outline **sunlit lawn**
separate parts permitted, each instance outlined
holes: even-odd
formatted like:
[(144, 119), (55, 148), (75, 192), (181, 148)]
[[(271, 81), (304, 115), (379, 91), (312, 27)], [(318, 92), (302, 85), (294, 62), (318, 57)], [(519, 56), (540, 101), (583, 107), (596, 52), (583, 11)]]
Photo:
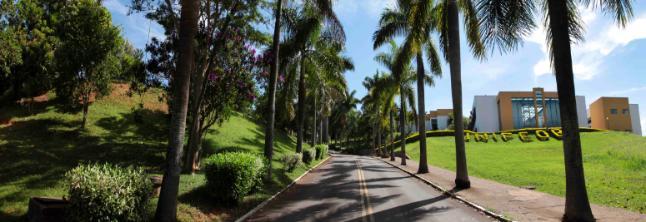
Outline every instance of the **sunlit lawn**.
[[(583, 158), (588, 193), (592, 203), (624, 208), (642, 213), (646, 212), (646, 138), (622, 132), (598, 132), (594, 133), (581, 133)], [(494, 180), (502, 183), (520, 186), (535, 186), (537, 190), (564, 197), (565, 187), (564, 167), (562, 142), (552, 138), (545, 142), (536, 141), (528, 143), (521, 143), (517, 137), (508, 143), (498, 142), (480, 143), (466, 142), (469, 175)], [(446, 169), (455, 170), (455, 151), (453, 137), (429, 137), (427, 140), (429, 163)], [(419, 160), (419, 142), (407, 144), (407, 153), (414, 159)]]
[[(60, 197), (65, 194), (66, 187), (62, 180), (65, 172), (83, 162), (109, 162), (124, 165), (144, 166), (150, 174), (161, 174), (165, 156), (167, 132), (166, 125), (167, 119), (164, 105), (157, 100), (159, 92), (154, 91), (145, 96), (146, 110), (143, 124), (136, 124), (130, 107), (134, 107), (138, 98), (130, 98), (118, 93), (97, 101), (91, 106), (87, 129), (83, 131), (78, 130), (82, 114), (77, 112), (67, 113), (53, 102), (47, 102), (34, 106), (33, 115), (27, 115), (26, 109), (19, 107), (5, 107), (0, 109), (0, 119), (13, 118), (13, 125), (0, 127), (0, 221), (23, 221), (29, 197), (36, 196), (47, 196)], [(179, 217), (184, 221), (223, 220), (231, 220), (245, 213), (251, 208), (284, 187), (314, 164), (297, 168), (294, 172), (288, 173), (282, 171), (282, 164), (274, 160), (273, 182), (262, 191), (248, 197), (236, 208), (222, 207), (207, 196), (201, 188), (205, 182), (203, 174), (181, 175)], [(209, 132), (206, 138), (205, 148), (214, 152), (210, 147), (228, 147), (228, 150), (243, 150), (262, 154), (264, 139), (264, 128), (237, 114), (229, 121)], [(275, 159), (288, 152), (293, 152), (295, 140), (278, 131), (276, 137)], [(151, 211), (154, 210), (155, 198), (151, 203)]]

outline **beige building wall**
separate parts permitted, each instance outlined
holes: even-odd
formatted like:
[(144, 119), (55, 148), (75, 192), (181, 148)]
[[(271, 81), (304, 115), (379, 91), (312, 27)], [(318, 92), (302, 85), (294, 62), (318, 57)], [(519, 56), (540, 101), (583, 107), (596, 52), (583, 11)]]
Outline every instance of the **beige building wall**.
[(622, 97), (601, 97), (590, 105), (590, 113), (591, 127), (601, 129), (632, 132), (632, 127), (629, 102), (628, 98)]

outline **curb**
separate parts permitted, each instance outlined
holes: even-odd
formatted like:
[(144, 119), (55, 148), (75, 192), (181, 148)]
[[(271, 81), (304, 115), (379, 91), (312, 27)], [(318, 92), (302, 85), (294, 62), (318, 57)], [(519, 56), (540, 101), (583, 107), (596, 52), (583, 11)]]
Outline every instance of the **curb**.
[(259, 210), (265, 206), (270, 202), (276, 198), (278, 196), (287, 190), (295, 184), (305, 176), (313, 170), (317, 168), (321, 165), (326, 162), (333, 157), (332, 155), (328, 155), (328, 157), (306, 171), (287, 186), (278, 192), (273, 195), (269, 198), (261, 203), (241, 217), (235, 220), (235, 222), (241, 222), (245, 221)]
[(395, 164), (389, 162), (389, 161), (378, 158), (373, 157), (374, 159), (378, 159), (414, 177), (418, 179), (447, 195), (479, 211), (500, 221), (509, 222), (515, 222), (515, 221), (487, 209), (456, 194), (448, 190), (433, 182), (421, 177), (414, 173), (408, 171), (402, 168)]

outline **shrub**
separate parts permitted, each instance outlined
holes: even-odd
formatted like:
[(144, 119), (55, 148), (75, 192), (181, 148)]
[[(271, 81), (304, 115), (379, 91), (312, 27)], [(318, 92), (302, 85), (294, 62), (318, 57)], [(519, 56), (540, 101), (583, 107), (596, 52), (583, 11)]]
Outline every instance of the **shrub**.
[(315, 156), (315, 152), (313, 150), (309, 149), (304, 149), (302, 159), (304, 163), (309, 164), (314, 160)]
[(70, 203), (66, 213), (66, 221), (143, 221), (147, 220), (148, 204), (152, 190), (152, 186), (151, 182), (141, 168), (123, 168), (108, 164), (92, 164), (88, 165), (81, 165), (67, 172), (65, 176), (68, 186), (68, 192)]
[(327, 145), (321, 144), (316, 146), (315, 147), (316, 153), (315, 157), (318, 161), (318, 159), (322, 159), (327, 155), (328, 147)]
[(292, 153), (294, 154), (289, 154), (282, 156), (281, 161), (282, 163), (283, 161), (284, 169), (288, 172), (292, 172), (301, 162), (301, 158), (302, 158), (301, 154), (297, 153)]
[(262, 176), (266, 169), (266, 163), (262, 158), (250, 153), (234, 152), (229, 152), (212, 155), (204, 161), (204, 169), (206, 180), (206, 185), (211, 195), (217, 199), (225, 203), (231, 203), (236, 204), (246, 195), (262, 184)]

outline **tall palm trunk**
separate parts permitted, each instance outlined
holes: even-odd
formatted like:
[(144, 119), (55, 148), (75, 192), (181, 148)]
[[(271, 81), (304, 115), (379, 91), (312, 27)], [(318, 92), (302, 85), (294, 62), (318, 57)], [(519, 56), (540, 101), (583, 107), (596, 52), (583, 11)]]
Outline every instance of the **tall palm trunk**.
[(426, 146), (426, 142), (425, 117), (425, 108), (424, 77), (425, 73), (424, 68), (424, 62), (422, 53), (418, 51), (416, 61), (417, 59), (417, 88), (418, 106), (418, 110), (417, 114), (419, 138), (420, 160), (418, 170), (418, 174), (428, 173), (427, 152)]
[(406, 165), (406, 154), (405, 150), (406, 140), (405, 129), (406, 125), (406, 121), (405, 112), (406, 114), (405, 107), (405, 96), (403, 95), (404, 89), (403, 85), (400, 85), (400, 107), (401, 105), (400, 112), (400, 137), (401, 145), (400, 143), (401, 149), (401, 165)]
[(319, 143), (317, 144), (323, 144), (323, 120), (326, 118), (324, 117), (319, 117)]
[(389, 123), (390, 127), (390, 159), (391, 161), (395, 161), (394, 151), (395, 147), (394, 142), (394, 116), (392, 111), (389, 111), (389, 115), (390, 119)]
[(380, 117), (380, 113), (378, 110), (377, 115), (377, 122), (376, 126), (377, 126), (376, 130), (377, 132), (377, 149), (379, 150), (379, 154), (381, 154), (382, 150), (381, 148), (382, 144), (381, 135), (381, 130)]
[(199, 6), (199, 1), (195, 0), (182, 0), (181, 16), (180, 20), (177, 65), (173, 83), (173, 102), (171, 120), (169, 127), (169, 139), (168, 144), (166, 170), (163, 179), (160, 195), (155, 214), (155, 221), (176, 221), (177, 211), (177, 198), (181, 168), (182, 149), (186, 124), (186, 117), (188, 106), (188, 100), (190, 81), (190, 75), (194, 58), (194, 38), (197, 32), (197, 26)]
[(326, 145), (327, 144), (330, 142), (329, 127), (329, 116), (325, 116), (325, 119), (323, 123), (324, 126), (323, 131), (323, 141)]
[(560, 112), (561, 122), (563, 133), (563, 146), (566, 181), (566, 194), (565, 213), (563, 217), (563, 221), (594, 221), (588, 198), (585, 184), (584, 171), (582, 161), (582, 155), (575, 95), (575, 91), (571, 53), (570, 38), (567, 21), (569, 17), (566, 1), (548, 0), (548, 6), (552, 39), (551, 45), (553, 52), (554, 69), (555, 69)]
[(305, 118), (305, 79), (304, 66), (303, 68), (304, 62), (304, 58), (301, 58), (299, 77), (298, 102), (298, 127), (297, 140), (297, 144), (296, 153), (302, 153), (303, 147), (304, 132)]
[(313, 113), (312, 132), (312, 139), (310, 144), (312, 148), (316, 143), (317, 137), (317, 97), (317, 95), (316, 97), (317, 92), (315, 89), (314, 96), (314, 106)]
[(267, 172), (267, 178), (271, 178), (272, 165), (273, 152), (274, 132), (275, 118), (276, 108), (275, 103), (277, 79), (279, 71), (279, 55), (280, 31), (282, 12), (282, 0), (277, 0), (276, 10), (275, 15), (275, 23), (273, 39), (272, 46), (273, 51), (269, 84), (268, 89), (269, 94), (268, 103), (267, 124), (265, 130), (265, 141), (264, 154), (267, 159), (269, 164), (269, 168)]
[(468, 173), (465, 148), (463, 123), (462, 112), (462, 97), (461, 74), (460, 41), (457, 0), (449, 0), (448, 5), (448, 17), (449, 59), (451, 82), (454, 123), (456, 155), (456, 178), (455, 180), (456, 188), (470, 188), (470, 183)]

